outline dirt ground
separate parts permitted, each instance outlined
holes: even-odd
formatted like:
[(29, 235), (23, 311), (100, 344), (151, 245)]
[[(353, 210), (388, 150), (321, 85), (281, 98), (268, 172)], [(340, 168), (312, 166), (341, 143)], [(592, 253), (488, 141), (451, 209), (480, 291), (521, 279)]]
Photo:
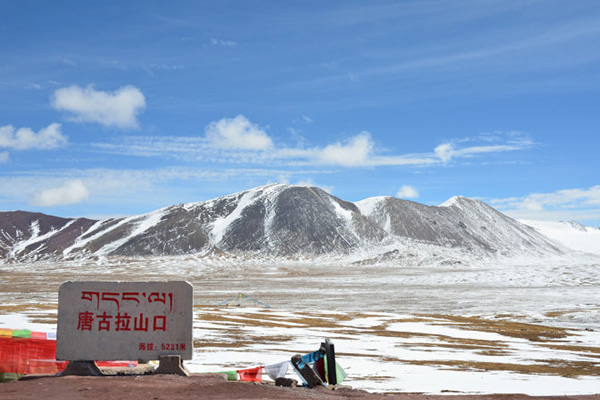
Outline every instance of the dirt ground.
[(90, 400), (133, 399), (166, 400), (217, 399), (267, 399), (296, 400), (358, 399), (367, 400), (476, 400), (487, 399), (491, 400), (546, 399), (600, 400), (600, 394), (580, 396), (532, 397), (517, 394), (511, 395), (480, 395), (458, 396), (411, 394), (399, 394), (393, 395), (375, 394), (344, 388), (338, 390), (276, 387), (272, 385), (241, 382), (228, 382), (223, 376), (214, 375), (193, 374), (189, 377), (173, 375), (122, 376), (102, 377), (90, 377), (72, 376), (58, 377), (50, 376), (30, 377), (17, 381), (0, 384), (0, 400), (30, 400), (34, 399), (53, 400), (75, 399)]

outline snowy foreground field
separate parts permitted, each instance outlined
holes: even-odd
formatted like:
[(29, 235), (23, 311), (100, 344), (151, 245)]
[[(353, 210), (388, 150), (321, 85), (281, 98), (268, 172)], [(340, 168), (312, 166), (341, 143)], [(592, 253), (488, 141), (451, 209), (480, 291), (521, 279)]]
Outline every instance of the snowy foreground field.
[[(365, 264), (346, 260), (290, 261), (231, 258), (178, 257), (0, 265), (0, 327), (51, 332), (56, 330), (57, 293), (60, 283), (70, 280), (186, 280), (193, 284), (195, 292), (194, 359), (185, 363), (192, 372), (216, 372), (268, 365), (288, 360), (293, 354), (315, 351), (324, 338), (332, 338), (338, 354), (338, 361), (348, 374), (347, 384), (357, 388), (381, 392), (472, 393), (522, 393), (536, 395), (588, 394), (600, 392), (600, 257), (582, 254), (540, 259), (451, 262), (431, 254), (420, 256), (418, 250), (401, 260)], [(216, 304), (241, 292), (272, 306), (264, 308), (249, 304), (238, 307), (223, 307)]]

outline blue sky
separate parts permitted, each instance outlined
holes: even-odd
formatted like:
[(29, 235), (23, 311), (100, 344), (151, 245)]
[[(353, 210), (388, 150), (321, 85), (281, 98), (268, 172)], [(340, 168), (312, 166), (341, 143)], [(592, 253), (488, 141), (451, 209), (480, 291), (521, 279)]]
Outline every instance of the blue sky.
[(600, 1), (467, 1), (100, 1), (0, 1), (0, 209), (36, 211), (54, 215), (100, 217), (139, 214), (172, 204), (201, 201), (272, 182), (317, 185), (346, 200), (355, 201), (374, 196), (396, 196), (435, 206), (456, 195), (478, 198), (514, 217), (545, 220), (572, 220), (600, 226)]

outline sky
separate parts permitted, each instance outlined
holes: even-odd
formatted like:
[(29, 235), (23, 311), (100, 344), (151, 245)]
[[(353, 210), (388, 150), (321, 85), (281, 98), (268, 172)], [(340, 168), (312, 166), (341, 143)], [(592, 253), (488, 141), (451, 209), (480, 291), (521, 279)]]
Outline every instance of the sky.
[(555, 221), (574, 221), (600, 227), (600, 2), (595, 0), (317, 1), (63, 1), (0, 0), (0, 211), (23, 210), (62, 216), (99, 218), (140, 214), (175, 204), (203, 201), (270, 183), (315, 185), (349, 202), (376, 196), (393, 196), (435, 206), (456, 195), (479, 199), (515, 218)]

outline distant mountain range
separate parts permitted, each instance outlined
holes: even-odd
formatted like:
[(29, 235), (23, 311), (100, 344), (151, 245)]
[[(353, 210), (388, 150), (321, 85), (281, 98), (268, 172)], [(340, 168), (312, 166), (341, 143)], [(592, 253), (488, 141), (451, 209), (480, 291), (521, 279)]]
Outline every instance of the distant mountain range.
[(0, 261), (8, 262), (73, 259), (104, 256), (158, 256), (202, 253), (264, 255), (279, 257), (311, 257), (329, 255), (348, 255), (363, 251), (375, 252), (379, 249), (402, 249), (415, 244), (430, 246), (442, 252), (448, 249), (457, 249), (480, 256), (532, 254), (557, 254), (565, 251), (562, 247), (530, 227), (510, 218), (482, 202), (457, 196), (436, 207), (390, 197), (376, 197), (353, 203), (338, 198), (316, 187), (272, 184), (202, 202), (175, 205), (142, 215), (101, 220), (63, 218), (24, 211), (0, 212)]

